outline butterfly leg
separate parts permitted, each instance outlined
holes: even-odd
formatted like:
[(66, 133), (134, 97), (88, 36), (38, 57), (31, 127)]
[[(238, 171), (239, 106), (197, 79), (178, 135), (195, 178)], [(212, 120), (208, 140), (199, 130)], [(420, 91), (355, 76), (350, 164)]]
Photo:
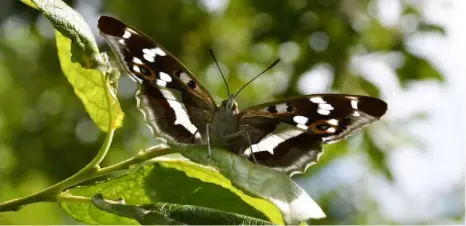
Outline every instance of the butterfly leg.
[(206, 127), (207, 140), (208, 152), (208, 157), (210, 157), (212, 153), (211, 149), (210, 134), (210, 127), (212, 127), (212, 125), (211, 124), (207, 124)]
[(254, 155), (254, 153), (252, 149), (252, 143), (249, 135), (247, 131), (243, 130), (243, 131), (246, 135), (247, 139), (249, 143), (249, 149), (250, 147), (252, 157), (255, 163), (258, 163)]
[[(249, 145), (249, 147), (251, 151), (251, 155), (253, 154), (252, 147), (252, 143), (249, 135), (247, 131), (245, 130), (241, 130), (234, 133), (228, 135), (224, 137), (227, 140), (233, 140), (234, 138), (241, 137), (243, 139), (245, 135)], [(257, 163), (257, 162), (254, 155), (252, 157), (255, 162)]]

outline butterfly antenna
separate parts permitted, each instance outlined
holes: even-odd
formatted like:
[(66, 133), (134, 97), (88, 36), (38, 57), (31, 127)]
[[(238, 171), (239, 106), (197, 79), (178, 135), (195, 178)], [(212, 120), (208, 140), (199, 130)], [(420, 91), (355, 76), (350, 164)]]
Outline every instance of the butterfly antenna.
[(274, 67), (280, 60), (281, 59), (278, 59), (276, 60), (268, 67), (252, 79), (249, 81), (238, 90), (234, 96), (235, 97), (248, 85), (256, 79), (267, 71)]
[(226, 86), (227, 90), (228, 97), (230, 96), (230, 92), (227, 81), (226, 80), (222, 72), (217, 60), (216, 59), (212, 49), (209, 49), (209, 51), (218, 69), (219, 70), (223, 80)]

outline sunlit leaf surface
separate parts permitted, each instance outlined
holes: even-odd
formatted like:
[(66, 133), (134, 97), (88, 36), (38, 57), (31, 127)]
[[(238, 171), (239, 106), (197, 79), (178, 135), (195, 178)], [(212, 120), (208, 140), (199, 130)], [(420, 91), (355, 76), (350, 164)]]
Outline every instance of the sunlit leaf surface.
[[(113, 91), (107, 83), (102, 72), (96, 69), (87, 69), (82, 67), (81, 64), (72, 61), (72, 41), (63, 36), (60, 32), (56, 32), (57, 47), (61, 66), (64, 73), (68, 80), (74, 88), (76, 95), (80, 98), (93, 121), (98, 125), (101, 130), (106, 131), (108, 128), (109, 116), (111, 115), (112, 128), (116, 128), (121, 126), (124, 115), (117, 100), (109, 93)], [(108, 100), (110, 100), (111, 104), (109, 108)]]
[(37, 6), (42, 13), (47, 17), (57, 31), (56, 34), (56, 41), (61, 68), (68, 80), (74, 88), (76, 95), (80, 98), (89, 114), (92, 119), (102, 131), (107, 131), (109, 122), (112, 128), (117, 128), (122, 125), (123, 115), (118, 102), (114, 94), (115, 90), (108, 85), (102, 72), (97, 67), (103, 68), (106, 66), (99, 66), (99, 64), (105, 64), (105, 61), (99, 53), (94, 37), (87, 24), (79, 14), (67, 5), (61, 1), (41, 0), (33, 0), (24, 2), (31, 6)]
[[(202, 166), (183, 160), (177, 160), (159, 159), (152, 164), (143, 166), (130, 172), (126, 175), (89, 186), (77, 187), (68, 190), (65, 194), (80, 196), (91, 197), (97, 193), (102, 193), (106, 199), (115, 200), (123, 197), (127, 204), (136, 205), (158, 203), (158, 202), (196, 206), (206, 207), (223, 211), (235, 213), (265, 220), (269, 220), (276, 223), (283, 223), (280, 211), (269, 201), (249, 195), (237, 188), (233, 186), (229, 180), (213, 169)], [(61, 203), (62, 207), (77, 220), (87, 223), (103, 223), (100, 214), (92, 214), (101, 212), (89, 202), (65, 202)], [(120, 224), (119, 219), (114, 219), (111, 224)], [(106, 215), (103, 215), (105, 219), (110, 218)]]
[(210, 165), (218, 169), (220, 173), (224, 175), (231, 181), (233, 185), (249, 193), (267, 200), (275, 204), (279, 208), (283, 215), (287, 224), (296, 224), (314, 218), (322, 218), (326, 216), (321, 209), (308, 194), (293, 181), (288, 175), (278, 171), (252, 163), (244, 158), (235, 154), (217, 149), (213, 149), (212, 153), (209, 157), (204, 147), (190, 148), (186, 150), (179, 150), (183, 155), (193, 161), (206, 165)]

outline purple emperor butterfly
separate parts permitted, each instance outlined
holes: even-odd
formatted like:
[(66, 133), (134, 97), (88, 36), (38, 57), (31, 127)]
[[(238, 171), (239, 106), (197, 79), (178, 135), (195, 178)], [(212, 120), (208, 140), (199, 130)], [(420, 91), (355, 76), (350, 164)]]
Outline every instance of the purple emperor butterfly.
[(102, 15), (98, 22), (98, 28), (116, 55), (123, 70), (140, 85), (136, 95), (138, 106), (142, 111), (149, 126), (155, 135), (165, 139), (170, 144), (204, 144), (222, 148), (247, 157), (252, 161), (291, 174), (304, 172), (308, 166), (317, 161), (319, 155), (323, 152), (322, 145), (344, 139), (355, 131), (380, 119), (387, 111), (387, 103), (374, 97), (339, 94), (318, 94), (302, 96), (266, 103), (248, 108), (240, 112), (235, 101), (236, 94), (232, 94), (217, 107), (212, 97), (199, 81), (182, 63), (159, 44), (147, 36), (117, 19)]

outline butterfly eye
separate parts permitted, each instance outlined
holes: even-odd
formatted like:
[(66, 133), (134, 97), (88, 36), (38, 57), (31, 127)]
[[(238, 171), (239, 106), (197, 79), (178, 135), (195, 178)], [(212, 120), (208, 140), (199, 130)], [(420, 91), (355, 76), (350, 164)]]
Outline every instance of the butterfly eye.
[(329, 120), (319, 120), (309, 125), (308, 127), (313, 133), (320, 134), (331, 134), (335, 133), (337, 129), (337, 125), (336, 125)]
[(139, 77), (143, 78), (143, 79), (151, 81), (156, 79), (157, 77), (153, 70), (150, 69), (150, 68), (143, 64), (133, 64), (130, 69), (134, 73)]

